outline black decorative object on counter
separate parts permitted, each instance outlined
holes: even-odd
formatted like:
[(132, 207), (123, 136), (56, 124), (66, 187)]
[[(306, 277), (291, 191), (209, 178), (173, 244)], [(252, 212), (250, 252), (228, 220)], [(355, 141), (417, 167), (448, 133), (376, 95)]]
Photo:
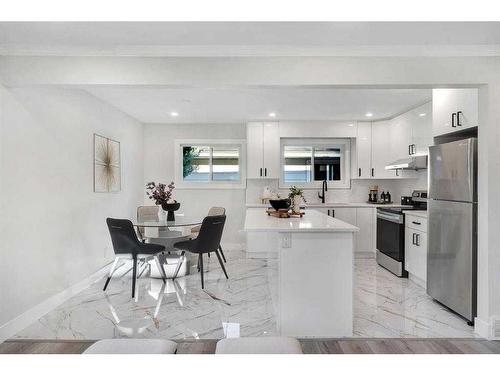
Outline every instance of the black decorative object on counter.
[(270, 204), (276, 211), (285, 209), (289, 209), (289, 208), (291, 204), (291, 200), (289, 199), (270, 199), (269, 202)]
[(161, 205), (164, 211), (167, 211), (167, 221), (175, 221), (175, 216), (174, 211), (177, 211), (180, 207), (180, 203), (178, 202), (174, 202), (176, 203), (162, 203)]

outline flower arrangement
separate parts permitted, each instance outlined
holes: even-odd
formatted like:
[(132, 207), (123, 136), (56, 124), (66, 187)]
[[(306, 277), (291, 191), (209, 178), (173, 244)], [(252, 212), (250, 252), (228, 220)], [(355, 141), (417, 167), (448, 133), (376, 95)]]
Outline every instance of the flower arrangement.
[(306, 200), (303, 194), (304, 193), (303, 189), (299, 188), (295, 186), (293, 186), (289, 189), (290, 191), (288, 196), (291, 201), (293, 201), (295, 197), (301, 197), (301, 198), (305, 203), (306, 201)]
[(173, 191), (175, 187), (173, 181), (168, 185), (161, 183), (156, 184), (155, 182), (150, 182), (146, 184), (146, 195), (150, 198), (148, 199), (154, 200), (156, 205), (163, 205), (177, 202), (172, 198), (173, 194)]
[(306, 200), (303, 195), (304, 191), (296, 186), (292, 186), (289, 190), (289, 194), (288, 196), (290, 200), (292, 208), (292, 212), (296, 213), (300, 212), (300, 207), (301, 203), (306, 202)]

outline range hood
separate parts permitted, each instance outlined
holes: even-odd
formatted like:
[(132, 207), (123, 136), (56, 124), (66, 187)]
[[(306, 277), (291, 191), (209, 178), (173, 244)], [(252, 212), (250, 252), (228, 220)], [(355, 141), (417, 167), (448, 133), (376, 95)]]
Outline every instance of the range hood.
[(427, 169), (427, 155), (416, 155), (411, 157), (403, 159), (397, 160), (390, 164), (385, 167), (386, 170), (394, 170), (399, 169), (412, 170)]

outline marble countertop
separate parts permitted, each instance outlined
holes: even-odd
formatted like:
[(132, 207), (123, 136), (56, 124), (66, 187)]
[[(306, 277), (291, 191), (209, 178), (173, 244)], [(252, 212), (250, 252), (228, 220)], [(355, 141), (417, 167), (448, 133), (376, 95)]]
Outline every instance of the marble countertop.
[(293, 218), (278, 218), (273, 216), (269, 216), (262, 208), (247, 208), (244, 229), (247, 232), (356, 232), (360, 230), (357, 227), (322, 213), (315, 210), (308, 211), (302, 218), (295, 217)]
[[(398, 207), (396, 208), (412, 207), (399, 204), (374, 204), (363, 202), (351, 202), (347, 203), (341, 202), (327, 202), (325, 203), (307, 203), (303, 206), (306, 208), (367, 208), (390, 207)], [(246, 203), (246, 208), (266, 208), (271, 206), (269, 204), (253, 203)]]
[(424, 210), (412, 210), (408, 211), (404, 211), (404, 214), (407, 215), (418, 216), (416, 217), (427, 218), (428, 216), (428, 211)]

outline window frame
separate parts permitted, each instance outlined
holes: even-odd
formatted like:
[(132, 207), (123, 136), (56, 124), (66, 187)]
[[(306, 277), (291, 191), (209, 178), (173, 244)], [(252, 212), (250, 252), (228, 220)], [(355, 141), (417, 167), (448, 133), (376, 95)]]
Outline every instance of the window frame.
[[(284, 152), (285, 146), (296, 146), (311, 147), (314, 149), (315, 147), (336, 146), (340, 146), (341, 152), (341, 180), (337, 181), (328, 181), (327, 184), (329, 189), (351, 189), (351, 140), (347, 138), (281, 138), (280, 143), (280, 170), (279, 189), (287, 189), (293, 186), (305, 189), (317, 189), (322, 187), (322, 181), (313, 181), (306, 183), (285, 183), (285, 161)], [(314, 173), (314, 167), (312, 164), (312, 173)], [(312, 157), (314, 160), (314, 151)], [(314, 175), (312, 177), (314, 180)]]
[[(246, 140), (242, 139), (175, 139), (175, 176), (176, 188), (183, 189), (242, 189), (246, 188)], [(183, 146), (193, 146), (197, 147), (202, 146), (206, 146), (212, 148), (220, 146), (233, 146), (239, 149), (239, 163), (240, 179), (237, 181), (214, 181), (214, 180), (206, 182), (202, 181), (185, 181), (183, 177)], [(212, 156), (209, 161), (212, 165)]]

